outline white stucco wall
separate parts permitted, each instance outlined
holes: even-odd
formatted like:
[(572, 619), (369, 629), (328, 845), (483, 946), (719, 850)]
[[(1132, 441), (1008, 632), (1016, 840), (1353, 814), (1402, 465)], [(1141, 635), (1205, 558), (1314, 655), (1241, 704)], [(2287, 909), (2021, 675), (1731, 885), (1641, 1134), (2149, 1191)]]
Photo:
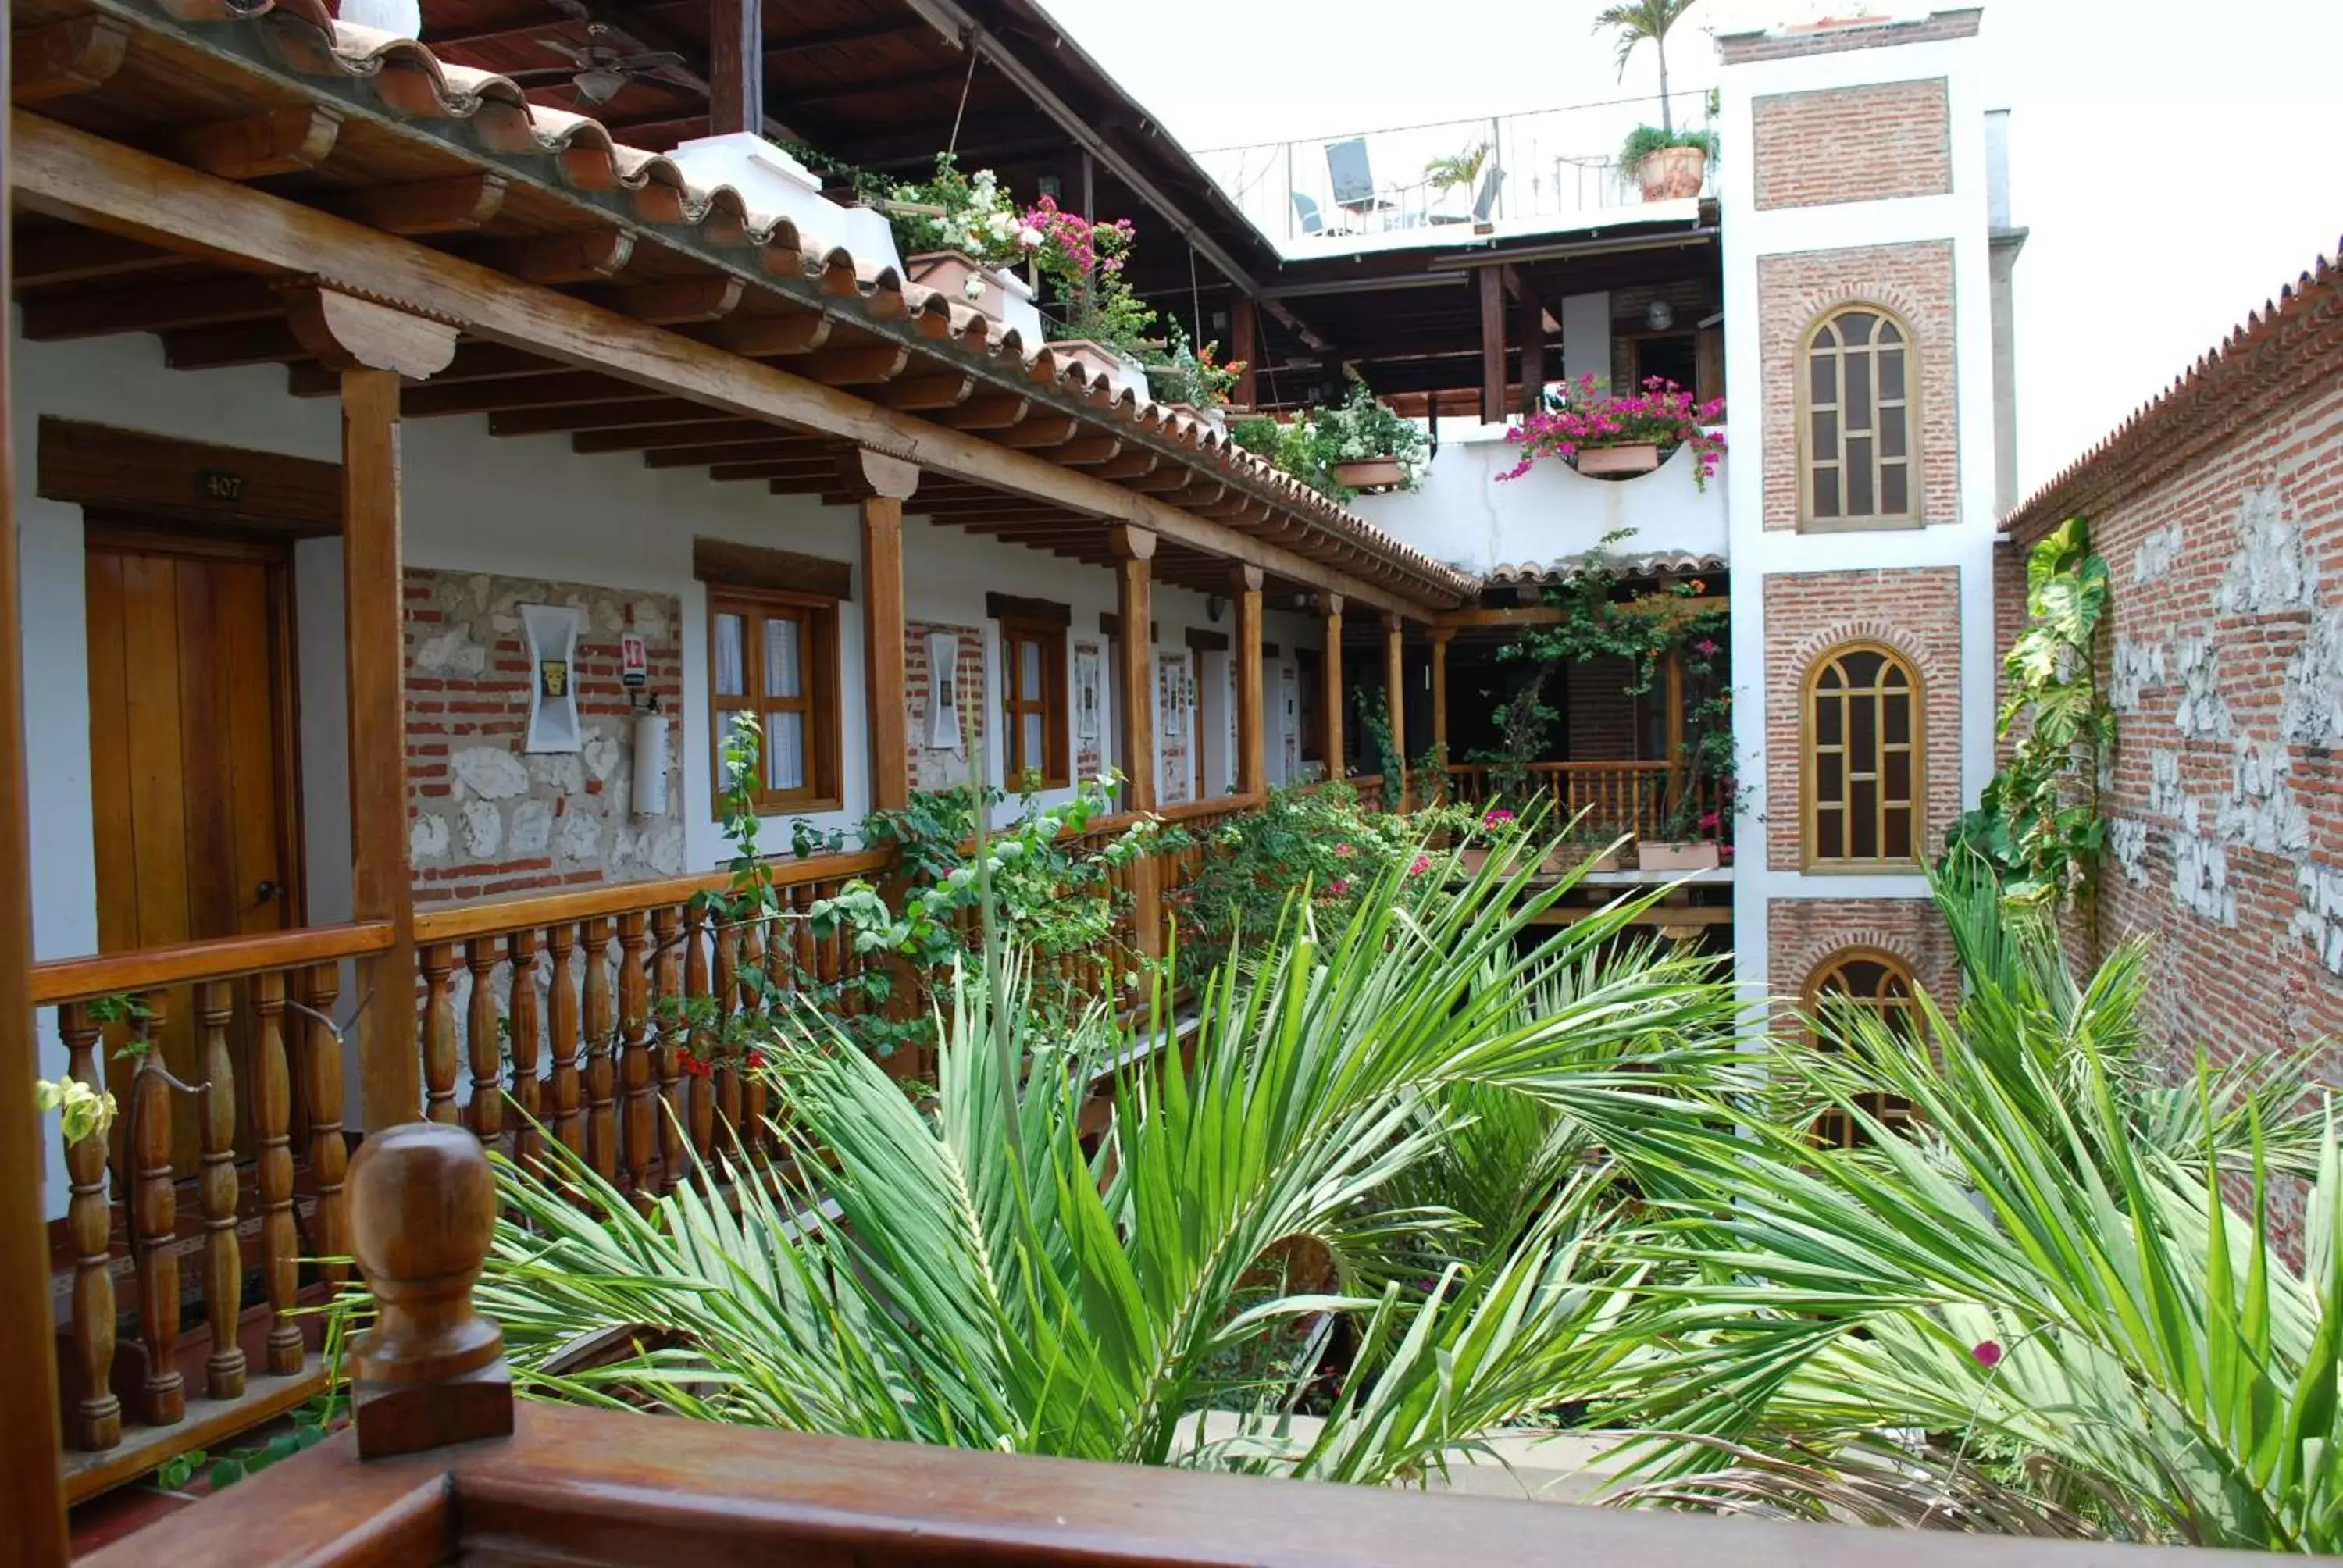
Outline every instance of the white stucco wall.
[[(675, 595), (681, 600), (684, 701), (677, 720), (689, 869), (712, 869), (728, 852), (713, 814), (705, 591), (691, 573), (692, 538), (702, 535), (857, 562), (857, 515), (808, 497), (772, 497), (761, 484), (715, 484), (701, 470), (647, 468), (638, 454), (574, 455), (564, 437), (493, 438), (478, 416), (410, 421), (402, 430), (405, 558), (409, 566), (559, 580)], [(48, 414), (189, 439), (337, 461), (339, 415), (334, 398), (295, 399), (274, 366), (186, 374), (165, 367), (157, 339), (136, 337), (64, 344), (24, 342), (12, 312), (13, 391), (31, 789), (35, 956), (47, 960), (95, 951), (97, 934), (81, 508), (41, 499), (35, 492), (39, 417)], [(312, 923), (347, 919), (351, 906), (339, 541), (302, 542), (294, 565), (303, 833)], [(1071, 638), (1101, 643), (1099, 614), (1116, 608), (1111, 572), (912, 518), (904, 528), (908, 618), (984, 628), (987, 653), (986, 714), (998, 716), (999, 633), (984, 614), (988, 591), (1062, 600), (1072, 608)], [(859, 597), (840, 614), (843, 809), (812, 820), (850, 831), (869, 808), (868, 726)], [(1183, 651), (1190, 627), (1233, 632), (1232, 613), (1210, 619), (1204, 595), (1159, 584), (1154, 598), (1157, 648)], [(1283, 754), (1274, 725), (1280, 668), (1318, 636), (1310, 617), (1278, 608), (1265, 617), (1265, 636), (1282, 648), (1265, 673), (1272, 772)], [(65, 1054), (48, 1019), (41, 1024), (43, 1073), (62, 1071)], [(62, 1213), (65, 1182), (52, 1136), (49, 1210)], [(1223, 793), (1226, 760), (1211, 759), (1203, 792)], [(789, 819), (769, 822), (765, 846), (786, 850)], [(1000, 749), (988, 741), (988, 773), (1001, 780)], [(1112, 718), (1107, 719), (1105, 756), (1115, 758)]]
[(1730, 455), (1703, 491), (1694, 482), (1695, 461), (1688, 450), (1678, 448), (1654, 473), (1619, 480), (1586, 477), (1561, 461), (1544, 460), (1517, 480), (1497, 479), (1519, 461), (1520, 447), (1504, 437), (1505, 427), (1448, 423), (1443, 439), (1417, 491), (1359, 497), (1353, 506), (1362, 516), (1418, 549), (1477, 574), (1592, 551), (1610, 533), (1633, 530), (1616, 548), (1635, 554), (1664, 551), (1725, 555)]

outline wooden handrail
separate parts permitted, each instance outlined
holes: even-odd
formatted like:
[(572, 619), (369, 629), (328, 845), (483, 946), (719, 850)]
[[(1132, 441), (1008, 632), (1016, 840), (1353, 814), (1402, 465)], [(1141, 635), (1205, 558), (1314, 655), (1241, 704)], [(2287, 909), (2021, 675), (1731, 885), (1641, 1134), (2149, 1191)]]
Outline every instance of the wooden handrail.
[(48, 960), (34, 965), (34, 1002), (43, 1006), (208, 980), (240, 979), (254, 974), (302, 968), (382, 952), (393, 946), (393, 930), (387, 921), (367, 921), (234, 937), (120, 953)]
[[(563, 891), (418, 910), (415, 922), (417, 941), (437, 942), (619, 915), (665, 905), (679, 905), (699, 892), (721, 890), (729, 884), (729, 872), (717, 871), (661, 879), (612, 883)], [(893, 855), (887, 850), (861, 850), (799, 859), (776, 859), (767, 862), (773, 886), (780, 888), (878, 874), (892, 864)]]

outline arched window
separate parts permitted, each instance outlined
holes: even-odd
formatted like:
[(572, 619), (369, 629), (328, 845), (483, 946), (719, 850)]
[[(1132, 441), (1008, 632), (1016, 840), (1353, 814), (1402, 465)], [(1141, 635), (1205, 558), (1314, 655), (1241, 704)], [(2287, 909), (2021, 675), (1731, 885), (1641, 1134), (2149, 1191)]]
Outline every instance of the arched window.
[(1908, 327), (1875, 306), (1857, 305), (1840, 308), (1821, 319), (1807, 337), (1799, 443), (1802, 521), (1817, 528), (1916, 523), (1920, 518), (1916, 473), (1913, 342)]
[(1920, 849), (1919, 803), (1922, 799), (1921, 684), (1905, 658), (1879, 644), (1854, 643), (1833, 649), (1817, 660), (1807, 677), (1804, 702), (1805, 863), (1807, 869), (1899, 869), (1916, 860)]
[[(1839, 1050), (1838, 1034), (1855, 1012), (1869, 1013), (1898, 1033), (1916, 1034), (1921, 1020), (1916, 1002), (1917, 986), (1911, 970), (1900, 959), (1875, 948), (1858, 947), (1840, 950), (1823, 960), (1808, 979), (1804, 1000), (1810, 1024), (1807, 1041), (1816, 1050)], [(1834, 1106), (1818, 1117), (1813, 1131), (1817, 1142), (1832, 1147), (1851, 1148), (1863, 1140), (1862, 1130), (1852, 1115)], [(1909, 1104), (1881, 1092), (1856, 1097), (1865, 1110), (1890, 1125), (1909, 1124)]]

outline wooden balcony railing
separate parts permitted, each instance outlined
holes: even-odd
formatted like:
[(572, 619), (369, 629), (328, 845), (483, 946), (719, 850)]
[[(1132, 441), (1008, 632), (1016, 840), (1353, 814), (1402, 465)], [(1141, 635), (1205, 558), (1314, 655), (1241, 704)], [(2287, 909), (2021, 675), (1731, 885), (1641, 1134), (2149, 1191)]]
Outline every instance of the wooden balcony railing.
[(1684, 787), (1682, 767), (1664, 760), (1540, 762), (1531, 765), (1533, 781), (1530, 800), (1502, 799), (1491, 768), (1479, 764), (1452, 764), (1447, 769), (1450, 798), (1474, 806), (1500, 804), (1520, 811), (1541, 802), (1551, 802), (1557, 828), (1581, 811), (1587, 811), (1590, 829), (1608, 829), (1643, 839), (1660, 839), (1676, 790)]
[[(85, 1497), (297, 1405), (323, 1387), (317, 1319), (296, 1314), (300, 1296), (334, 1289), (347, 1277), (345, 1053), (337, 1021), (359, 1003), (341, 994), (338, 963), (390, 949), (390, 926), (372, 922), (48, 962), (35, 967), (36, 1001), (54, 1007), (73, 1077), (116, 1091), (122, 1111), (113, 1131), (66, 1146), (69, 1198), (64, 1230), (73, 1283), (62, 1352), (68, 1496)], [(717, 922), (693, 899), (727, 883), (720, 872), (435, 909), (415, 918), (423, 1096), (419, 1115), (464, 1126), (519, 1161), (536, 1157), (548, 1136), (643, 1200), (669, 1191), (699, 1162), (730, 1159), (734, 1127), (751, 1163), (767, 1159), (766, 1084), (689, 1033), (759, 1005), (742, 976), (754, 969), (781, 986), (821, 987), (850, 1010), (866, 1005), (847, 981), (864, 962), (839, 932), (818, 937), (807, 912), (852, 879), (884, 879), (892, 855), (867, 850), (771, 863), (779, 912), (755, 921)], [(1101, 951), (1054, 960), (1073, 994), (1134, 1003), (1140, 938), (1128, 869), (1114, 869), (1105, 893), (1118, 901), (1115, 939)], [(1258, 797), (1228, 797), (1166, 808), (1160, 818), (1197, 836), (1261, 803)], [(1182, 887), (1202, 863), (1202, 847), (1158, 853), (1158, 887)], [(1101, 848), (1142, 819), (1124, 814), (1091, 821), (1076, 848)], [(195, 1137), (174, 1141), (175, 1104), (194, 1106)], [(200, 1321), (182, 1322), (182, 1271), (201, 1301)], [(126, 1335), (120, 1316), (126, 1294), (136, 1308)], [(105, 1023), (133, 1000), (136, 1020)], [(181, 1213), (191, 1176), (195, 1214)]]

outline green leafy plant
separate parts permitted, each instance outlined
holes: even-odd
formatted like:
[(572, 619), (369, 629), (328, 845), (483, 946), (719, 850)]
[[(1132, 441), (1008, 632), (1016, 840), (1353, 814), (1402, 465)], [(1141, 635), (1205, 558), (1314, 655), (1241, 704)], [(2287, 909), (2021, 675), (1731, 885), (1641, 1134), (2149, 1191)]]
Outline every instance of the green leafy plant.
[[(1771, 1061), (1773, 1081), (1803, 1107), (1834, 1106), (1869, 1135), (1860, 1149), (1814, 1148), (1795, 1111), (1664, 1133), (1674, 1181), (1700, 1196), (1654, 1200), (1664, 1218), (1645, 1258), (1694, 1270), (1628, 1331), (1654, 1348), (1617, 1419), (1670, 1433), (1649, 1445), (1650, 1500), (1746, 1505), (1817, 1518), (1855, 1491), (1893, 1439), (1907, 1485), (1869, 1499), (1901, 1523), (1991, 1523), (1993, 1508), (1967, 1509), (1980, 1481), (2058, 1506), (2072, 1528), (2210, 1545), (2331, 1553), (2343, 1545), (2338, 1355), (2343, 1342), (2343, 1161), (2327, 1094), (2297, 1054), (2165, 1082), (2147, 1052), (2145, 945), (2127, 942), (2085, 979), (2071, 972), (2048, 911), (2008, 906), (1983, 862), (1965, 855), (1937, 877), (1938, 899), (1962, 959), (1967, 998), (1953, 1016), (1919, 998), (1916, 1029), (1854, 1006), (1820, 1020), (1834, 1050), (1785, 1043)], [(2268, 1230), (2274, 1176), (2309, 1179), (2303, 1262), (2292, 1263)], [(1878, 1111), (1882, 1093), (1911, 1106), (1914, 1130), (1903, 1133)]]
[(1663, 151), (1679, 147), (1699, 147), (1713, 165), (1718, 155), (1718, 137), (1713, 130), (1652, 126), (1645, 125), (1634, 127), (1623, 143), (1617, 158), (1623, 172), (1632, 177), (1638, 175), (1647, 161)]
[[(1722, 1089), (1739, 1073), (1731, 996), (1702, 962), (1624, 941), (1634, 903), (1557, 930), (1533, 923), (1556, 894), (1485, 871), (1451, 896), (1394, 863), (1339, 924), (1297, 906), (1255, 962), (1224, 967), (1202, 984), (1192, 1042), (1121, 1077), (1103, 1128), (1089, 1113), (1091, 1086), (1165, 1020), (1122, 1027), (1093, 1010), (1066, 1030), (1036, 1020), (1014, 958), (994, 945), (951, 988), (933, 1110), (917, 1108), (860, 1053), (829, 1045), (830, 1022), (801, 1009), (783, 1024), (772, 1082), (787, 1113), (775, 1126), (821, 1186), (719, 1191), (706, 1175), (640, 1211), (564, 1150), (550, 1177), (502, 1166), (505, 1212), (478, 1301), (501, 1325), (522, 1392), (622, 1409), (995, 1450), (1270, 1472), (1374, 1484), (1435, 1470), (1495, 1424), (1562, 1403), (1606, 1373), (1616, 1352), (1599, 1334), (1633, 1277), (1612, 1261), (1623, 1165), (1602, 1162), (1535, 1196), (1534, 1217), (1508, 1241), (1484, 1246), (1453, 1211), (1412, 1201), (1398, 1183), (1451, 1147), (1478, 1088), (1524, 1096), (1613, 1148), (1690, 1112), (1689, 1086)], [(1323, 1387), (1318, 1323), (1348, 1323), (1357, 1349), (1333, 1374), (1314, 1437), (1289, 1422), (1305, 1391)], [(1247, 1360), (1246, 1349), (1300, 1332), (1301, 1354)], [(1217, 1409), (1233, 1433), (1200, 1429)]]
[(1060, 208), (1054, 197), (1045, 195), (1023, 215), (1022, 226), (1039, 237), (1031, 253), (1037, 270), (1052, 285), (1056, 338), (1091, 340), (1124, 354), (1138, 355), (1157, 313), (1141, 300), (1128, 282), (1126, 266), (1137, 233), (1128, 219), (1094, 222)]
[(1429, 439), (1423, 428), (1379, 403), (1368, 388), (1358, 385), (1341, 404), (1283, 421), (1262, 416), (1238, 421), (1229, 430), (1232, 441), (1332, 499), (1348, 500), (1357, 493), (1336, 479), (1333, 471), (1338, 464), (1383, 458), (1398, 460), (1403, 469), (1402, 489), (1415, 489), (1429, 450)]
[(1017, 207), (990, 169), (964, 174), (951, 153), (938, 153), (931, 176), (927, 181), (896, 184), (884, 205), (903, 255), (936, 251), (956, 251), (986, 266), (1005, 266), (1023, 259), (1039, 242), (1039, 235), (1027, 228)]
[(1425, 184), (1433, 190), (1447, 191), (1470, 186), (1479, 178), (1491, 151), (1491, 145), (1486, 140), (1475, 142), (1455, 154), (1433, 157), (1426, 162), (1423, 170)]
[(1146, 368), (1151, 394), (1161, 401), (1183, 404), (1206, 412), (1224, 407), (1246, 366), (1241, 360), (1223, 365), (1217, 362), (1218, 342), (1209, 342), (1198, 348), (1192, 345), (1183, 328), (1175, 321), (1170, 324), (1166, 347), (1155, 351)]
[(1696, 0), (1622, 0), (1601, 10), (1594, 20), (1594, 31), (1614, 31), (1618, 75), (1622, 79), (1635, 50), (1646, 40), (1652, 44), (1657, 62), (1663, 130), (1674, 132), (1665, 55), (1665, 36)]
[(55, 1081), (35, 1079), (35, 1104), (38, 1112), (59, 1111), (62, 1141), (68, 1145), (107, 1131), (117, 1115), (115, 1095), (69, 1077)]
[(1977, 808), (1965, 816), (1952, 835), (1952, 853), (1975, 852), (1995, 867), (2011, 900), (2061, 907), (2089, 890), (2107, 845), (2107, 826), (2099, 809), (2100, 783), (2115, 733), (2115, 718), (2097, 677), (2099, 632), (2111, 592), (2107, 563), (2089, 547), (2087, 522), (2074, 517), (2035, 545), (2027, 561), (2026, 623), (2003, 661), (2010, 694), (1997, 715), (1996, 736), (2010, 744), (2007, 762), (1983, 789)]

